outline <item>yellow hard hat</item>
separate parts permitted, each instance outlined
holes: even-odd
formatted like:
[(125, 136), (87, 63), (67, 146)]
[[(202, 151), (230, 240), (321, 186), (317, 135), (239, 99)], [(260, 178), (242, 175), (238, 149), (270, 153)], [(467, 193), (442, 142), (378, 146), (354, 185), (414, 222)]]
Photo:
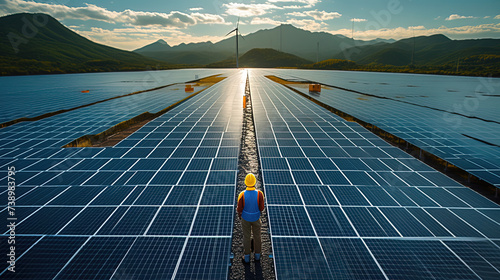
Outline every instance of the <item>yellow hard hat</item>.
[(255, 176), (251, 173), (250, 173), (246, 176), (245, 181), (246, 186), (251, 187), (255, 186), (256, 182), (256, 180)]

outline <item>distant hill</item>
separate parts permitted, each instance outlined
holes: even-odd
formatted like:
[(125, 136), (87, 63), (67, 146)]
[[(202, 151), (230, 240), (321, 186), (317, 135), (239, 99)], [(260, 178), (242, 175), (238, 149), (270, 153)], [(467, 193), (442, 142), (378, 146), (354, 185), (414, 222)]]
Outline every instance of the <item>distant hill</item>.
[[(270, 48), (299, 56), (312, 61), (328, 59), (334, 54), (339, 52), (343, 49), (355, 46), (362, 46), (383, 43), (391, 43), (395, 40), (376, 39), (371, 41), (353, 40), (341, 35), (334, 35), (324, 32), (312, 32), (297, 28), (291, 25), (285, 24), (269, 29), (259, 30), (248, 35), (239, 37), (239, 52), (244, 53), (255, 48)], [(181, 44), (162, 51), (152, 50), (149, 46), (154, 46), (157, 42), (134, 51), (149, 57), (173, 63), (192, 63), (205, 64), (219, 61), (223, 58), (235, 54), (235, 38), (232, 36), (215, 43), (208, 42), (185, 44)], [(203, 60), (183, 60), (188, 54), (194, 52), (203, 54)], [(240, 31), (244, 31), (244, 27), (240, 27)], [(319, 53), (318, 50), (318, 42), (319, 44)]]
[(171, 47), (167, 42), (162, 39), (160, 39), (155, 42), (151, 44), (145, 46), (141, 48), (135, 50), (133, 51), (139, 53), (148, 52), (157, 52), (168, 51), (172, 48)]
[(393, 43), (385, 43), (359, 47), (348, 49), (333, 56), (333, 58), (340, 59), (347, 59), (352, 60), (359, 64), (367, 64), (374, 63), (398, 66), (403, 66), (412, 64), (417, 65), (441, 65), (449, 63), (456, 63), (458, 59), (464, 59), (471, 56), (487, 54), (496, 55), (500, 55), (500, 39), (452, 40), (441, 34), (429, 36), (423, 36), (412, 38), (403, 39)]
[[(247, 52), (243, 55), (239, 57), (239, 67), (265, 68), (286, 67), (295, 67), (312, 62), (294, 55), (267, 48), (266, 49), (256, 48)], [(236, 65), (235, 57), (231, 57), (231, 58), (218, 62), (207, 65), (207, 67), (224, 68), (231, 67), (235, 67)]]
[[(137, 53), (121, 50), (93, 42), (79, 35), (67, 28), (51, 16), (43, 14), (36, 14), (23, 13), (0, 17), (0, 75), (24, 74), (62, 73), (75, 72), (113, 71), (126, 70), (144, 70), (151, 65), (157, 67), (166, 68), (173, 67), (167, 63), (147, 58)], [(46, 19), (46, 23), (40, 26), (34, 24), (34, 18), (37, 20)], [(33, 26), (34, 33), (25, 33), (30, 28), (26, 27), (26, 21)], [(28, 34), (29, 38), (23, 34)]]

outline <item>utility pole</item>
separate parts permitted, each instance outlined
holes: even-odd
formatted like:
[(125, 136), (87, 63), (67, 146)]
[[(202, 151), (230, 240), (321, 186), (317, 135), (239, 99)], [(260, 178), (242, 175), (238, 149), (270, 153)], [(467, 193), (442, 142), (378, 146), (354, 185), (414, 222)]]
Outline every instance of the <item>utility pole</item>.
[(354, 21), (352, 18), (351, 22), (352, 20), (352, 38), (351, 36), (352, 40), (354, 40), (353, 36), (354, 32)]
[(282, 25), (284, 24), (281, 24), (280, 27), (280, 52), (284, 51), (282, 49)]
[(317, 45), (317, 62), (319, 62), (319, 44), (320, 44), (318, 40)]
[(413, 27), (412, 26), (413, 38), (413, 47), (411, 61), (411, 65), (414, 65), (414, 61), (415, 47), (415, 35)]

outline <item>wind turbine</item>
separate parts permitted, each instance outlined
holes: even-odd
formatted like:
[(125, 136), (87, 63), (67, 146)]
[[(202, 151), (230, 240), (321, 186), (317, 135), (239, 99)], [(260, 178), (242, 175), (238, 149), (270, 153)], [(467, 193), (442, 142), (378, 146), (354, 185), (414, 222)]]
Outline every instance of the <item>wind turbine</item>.
[(233, 32), (236, 32), (236, 68), (239, 68), (238, 59), (238, 34), (239, 28), (238, 30), (239, 24), (239, 19), (238, 17), (237, 25), (235, 29), (234, 29), (225, 35), (227, 36)]

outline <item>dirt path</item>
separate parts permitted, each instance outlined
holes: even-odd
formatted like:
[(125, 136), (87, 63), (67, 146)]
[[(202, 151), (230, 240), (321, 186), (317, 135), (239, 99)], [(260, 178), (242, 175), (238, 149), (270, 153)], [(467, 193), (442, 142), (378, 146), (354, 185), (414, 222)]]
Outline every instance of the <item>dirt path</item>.
[[(241, 260), (243, 256), (242, 230), (240, 221), (237, 215), (235, 215), (233, 232), (232, 249), (234, 257), (229, 274), (229, 279), (275, 279), (274, 262), (269, 256), (273, 254), (270, 237), (268, 230), (268, 223), (267, 208), (262, 213), (261, 217), (262, 227), (262, 256), (260, 262), (254, 262), (252, 257), (250, 264), (244, 264)], [(262, 181), (262, 177), (256, 140), (249, 81), (247, 76), (247, 82), (245, 92), (247, 99), (246, 108), (244, 111), (244, 115), (241, 144), (239, 159), (239, 165), (236, 196), (234, 201), (236, 201), (238, 194), (245, 189), (244, 181), (246, 174), (251, 173), (256, 174), (257, 180), (257, 188), (263, 191)]]

